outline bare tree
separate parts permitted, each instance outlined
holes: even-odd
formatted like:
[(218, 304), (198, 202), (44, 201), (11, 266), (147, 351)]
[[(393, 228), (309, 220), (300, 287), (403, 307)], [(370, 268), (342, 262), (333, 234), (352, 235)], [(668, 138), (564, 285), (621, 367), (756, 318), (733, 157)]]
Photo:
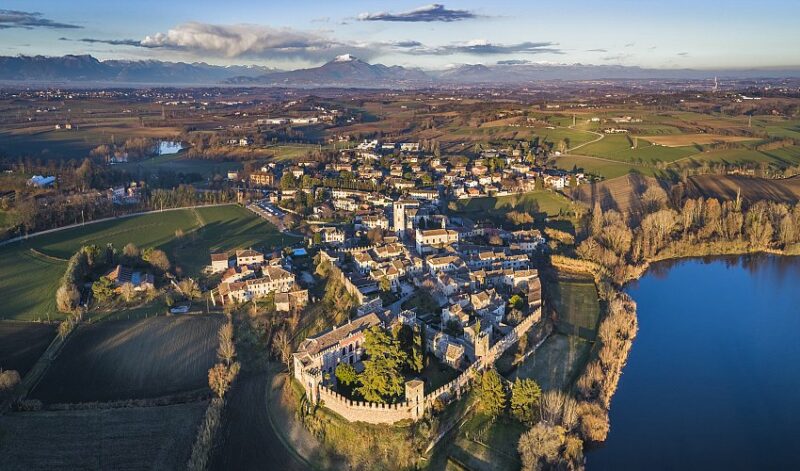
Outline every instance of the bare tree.
[(287, 370), (290, 370), (291, 362), (291, 354), (292, 352), (291, 345), (288, 333), (284, 330), (279, 330), (276, 334), (273, 340), (272, 346), (273, 352), (282, 362), (286, 364)]
[(233, 337), (233, 326), (231, 322), (228, 322), (222, 325), (218, 333), (219, 345), (217, 353), (220, 360), (224, 362), (226, 365), (230, 365), (235, 357), (236, 353)]

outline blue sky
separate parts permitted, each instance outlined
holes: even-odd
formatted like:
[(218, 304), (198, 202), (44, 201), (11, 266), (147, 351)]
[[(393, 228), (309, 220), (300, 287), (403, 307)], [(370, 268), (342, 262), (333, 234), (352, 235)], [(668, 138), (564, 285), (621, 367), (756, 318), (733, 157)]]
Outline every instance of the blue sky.
[(501, 61), (633, 65), (658, 68), (739, 68), (800, 66), (800, 0), (727, 1), (689, 0), (609, 0), (602, 2), (585, 0), (537, 1), (460, 1), (431, 4), (420, 1), (329, 0), (261, 1), (160, 0), (118, 1), (78, 0), (60, 1), (3, 0), (0, 10), (0, 55), (35, 54), (91, 54), (101, 59), (115, 58), (202, 61), (218, 64), (257, 64), (288, 68), (320, 64), (346, 52), (373, 62), (439, 68), (458, 63), (494, 64)]

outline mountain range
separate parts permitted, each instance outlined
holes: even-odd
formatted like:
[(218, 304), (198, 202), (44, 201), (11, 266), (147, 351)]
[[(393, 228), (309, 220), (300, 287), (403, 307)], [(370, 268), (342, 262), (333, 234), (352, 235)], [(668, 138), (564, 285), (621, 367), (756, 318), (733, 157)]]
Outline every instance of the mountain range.
[(371, 64), (350, 55), (342, 55), (318, 67), (286, 71), (259, 66), (217, 66), (200, 62), (190, 63), (179, 62), (112, 60), (101, 61), (89, 55), (68, 55), (60, 57), (30, 56), (0, 57), (0, 80), (15, 82), (48, 82), (173, 85), (220, 85), (296, 87), (301, 88), (324, 87), (381, 88), (401, 87), (408, 88), (460, 85), (511, 85), (542, 81), (565, 80), (700, 80), (716, 77), (732, 79), (775, 78), (800, 78), (800, 68), (733, 70), (655, 69), (615, 65), (510, 63), (499, 63), (494, 65), (470, 64), (459, 65), (442, 70), (426, 71), (419, 68)]

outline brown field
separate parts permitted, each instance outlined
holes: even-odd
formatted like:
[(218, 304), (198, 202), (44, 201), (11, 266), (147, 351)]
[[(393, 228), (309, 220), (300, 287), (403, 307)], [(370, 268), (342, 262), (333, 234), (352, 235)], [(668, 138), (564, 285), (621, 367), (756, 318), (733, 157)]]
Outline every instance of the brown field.
[(635, 214), (641, 212), (641, 195), (651, 186), (661, 186), (658, 180), (654, 178), (633, 173), (601, 182), (578, 187), (572, 194), (573, 198), (593, 207), (595, 202), (599, 201), (603, 210), (613, 209), (625, 213)]
[(767, 200), (794, 204), (800, 201), (800, 177), (795, 177), (777, 180), (731, 175), (724, 176), (715, 175), (690, 176), (687, 187), (688, 195), (695, 197), (700, 197), (724, 199), (735, 199), (737, 191), (741, 190), (741, 196), (745, 201), (750, 202), (761, 200)]
[(166, 470), (185, 469), (197, 429), (206, 407), (206, 401), (168, 406), (61, 411), (16, 412), (0, 417), (0, 467), (4, 470), (123, 470)]
[(48, 404), (151, 398), (207, 388), (207, 372), (216, 360), (217, 332), (222, 320), (221, 316), (190, 316), (162, 316), (139, 320), (109, 321), (80, 327), (69, 340), (41, 381), (29, 395)]
[(670, 147), (675, 147), (688, 146), (696, 144), (702, 145), (717, 142), (738, 142), (754, 140), (752, 137), (740, 136), (730, 136), (715, 134), (704, 134), (683, 134), (667, 135), (645, 136), (638, 136), (640, 138), (659, 145)]
[(4, 321), (0, 323), (0, 369), (7, 370), (17, 370), (22, 377), (27, 373), (46, 349), (56, 334), (56, 326), (52, 324), (24, 322)]

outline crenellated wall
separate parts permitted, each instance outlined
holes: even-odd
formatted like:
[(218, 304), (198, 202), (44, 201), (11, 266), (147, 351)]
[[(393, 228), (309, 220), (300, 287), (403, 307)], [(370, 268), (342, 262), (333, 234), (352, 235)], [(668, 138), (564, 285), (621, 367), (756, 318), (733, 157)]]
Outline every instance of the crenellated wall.
[(319, 398), (325, 407), (352, 422), (363, 422), (375, 424), (390, 424), (404, 420), (415, 420), (439, 398), (446, 403), (458, 397), (467, 390), (472, 379), (483, 370), (492, 365), (499, 357), (537, 322), (541, 319), (541, 307), (526, 318), (491, 348), (486, 356), (481, 358), (472, 364), (463, 372), (450, 382), (424, 395), (422, 410), (416, 411), (416, 404), (406, 401), (395, 404), (384, 404), (361, 401), (353, 401), (320, 384), (319, 389)]
[(352, 422), (363, 422), (375, 424), (390, 424), (404, 420), (414, 420), (414, 405), (406, 401), (394, 404), (385, 404), (351, 400), (323, 386), (319, 385), (319, 397), (325, 407)]

